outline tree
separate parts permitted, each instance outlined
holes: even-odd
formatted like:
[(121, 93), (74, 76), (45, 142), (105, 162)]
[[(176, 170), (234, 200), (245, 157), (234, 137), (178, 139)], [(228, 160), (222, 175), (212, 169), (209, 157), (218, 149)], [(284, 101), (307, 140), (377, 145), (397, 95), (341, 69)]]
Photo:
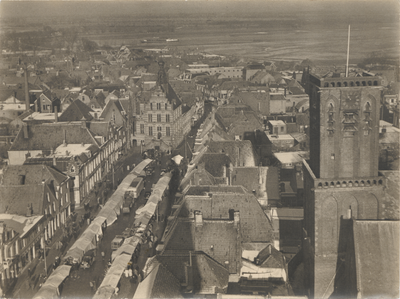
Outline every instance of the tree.
[(97, 43), (93, 41), (89, 40), (85, 38), (82, 38), (82, 42), (83, 50), (89, 52), (93, 52), (99, 48)]

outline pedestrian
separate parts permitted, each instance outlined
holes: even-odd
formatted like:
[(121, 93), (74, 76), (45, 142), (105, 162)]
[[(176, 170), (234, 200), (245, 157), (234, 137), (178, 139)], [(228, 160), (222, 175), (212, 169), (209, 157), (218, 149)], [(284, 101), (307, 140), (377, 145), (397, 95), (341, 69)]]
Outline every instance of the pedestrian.
[(129, 277), (129, 273), (128, 269), (125, 269), (124, 272), (125, 277), (128, 278)]
[(28, 277), (31, 278), (31, 273), (32, 275), (31, 271), (30, 267), (29, 269), (28, 267)]
[(92, 292), (94, 290), (94, 286), (93, 281), (90, 281), (89, 284)]

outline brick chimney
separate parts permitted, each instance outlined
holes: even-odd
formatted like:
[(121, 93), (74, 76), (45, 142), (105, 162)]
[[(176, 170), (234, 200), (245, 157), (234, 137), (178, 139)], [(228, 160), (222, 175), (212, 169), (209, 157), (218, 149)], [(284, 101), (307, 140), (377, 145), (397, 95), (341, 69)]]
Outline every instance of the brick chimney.
[(54, 106), (54, 122), (57, 123), (58, 121), (58, 107), (56, 106)]
[(30, 205), (28, 203), (26, 213), (26, 217), (31, 217), (32, 215), (32, 209)]
[(189, 251), (189, 263), (185, 263), (185, 280), (186, 288), (185, 293), (192, 293), (193, 291), (193, 274), (192, 257), (192, 253), (193, 252)]
[(195, 211), (195, 225), (196, 227), (200, 227), (203, 226), (203, 222), (202, 213), (201, 211)]
[(239, 225), (240, 221), (240, 212), (238, 211), (234, 211), (234, 226), (236, 229)]

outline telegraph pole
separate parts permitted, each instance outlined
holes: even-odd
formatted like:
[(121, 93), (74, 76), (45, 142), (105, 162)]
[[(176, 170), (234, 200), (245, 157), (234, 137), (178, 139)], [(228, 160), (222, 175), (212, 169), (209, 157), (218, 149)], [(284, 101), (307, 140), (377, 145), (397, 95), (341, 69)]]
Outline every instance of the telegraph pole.
[(23, 68), (24, 70), (24, 71), (25, 95), (26, 110), (27, 112), (30, 108), (29, 92), (28, 89), (28, 71), (27, 66), (25, 63)]

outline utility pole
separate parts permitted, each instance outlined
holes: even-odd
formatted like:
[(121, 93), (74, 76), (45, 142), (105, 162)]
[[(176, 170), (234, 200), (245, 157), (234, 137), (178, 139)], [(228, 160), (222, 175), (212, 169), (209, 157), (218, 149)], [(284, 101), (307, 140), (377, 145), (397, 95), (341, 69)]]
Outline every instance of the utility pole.
[(26, 110), (27, 112), (30, 108), (29, 92), (28, 89), (28, 71), (27, 66), (25, 63), (23, 68), (24, 72), (24, 76), (25, 90), (25, 96)]
[(132, 116), (131, 108), (132, 104), (132, 99), (130, 93), (129, 96), (129, 101), (128, 110), (128, 114), (127, 123), (128, 121), (127, 128), (127, 146), (127, 150), (130, 150), (131, 148), (131, 134)]

